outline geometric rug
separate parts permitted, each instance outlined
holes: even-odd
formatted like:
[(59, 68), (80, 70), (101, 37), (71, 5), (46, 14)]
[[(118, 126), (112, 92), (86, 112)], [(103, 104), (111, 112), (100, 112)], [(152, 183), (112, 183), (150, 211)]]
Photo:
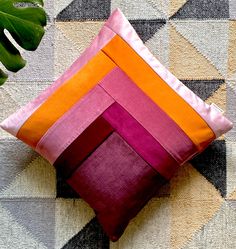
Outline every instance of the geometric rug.
[(36, 52), (21, 52), (27, 61), (26, 67), (16, 74), (11, 74), (8, 81), (0, 89), (0, 121), (34, 98), (54, 80), (59, 77), (82, 52), (97, 33), (113, 9), (119, 7), (129, 20), (152, 53), (176, 76), (194, 92), (208, 103), (216, 103), (234, 123), (234, 128), (229, 132), (215, 141), (200, 155), (181, 167), (169, 184), (165, 185), (131, 222), (124, 234), (118, 242), (110, 242), (99, 225), (92, 210), (62, 179), (59, 173), (45, 160), (23, 143), (0, 129), (0, 249), (7, 249), (52, 249), (71, 248), (94, 249), (230, 249), (236, 248), (236, 0), (231, 0), (80, 0), (46, 0), (45, 4), (48, 22), (45, 35)]

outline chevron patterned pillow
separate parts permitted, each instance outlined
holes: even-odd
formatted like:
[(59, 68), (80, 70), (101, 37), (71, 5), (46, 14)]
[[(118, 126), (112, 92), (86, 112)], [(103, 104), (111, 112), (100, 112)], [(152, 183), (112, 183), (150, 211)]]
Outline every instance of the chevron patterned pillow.
[(129, 222), (150, 199), (163, 184), (169, 180), (180, 166), (197, 154), (201, 152), (215, 139), (232, 128), (232, 123), (213, 105), (209, 105), (204, 102), (167, 70), (148, 50), (120, 10), (116, 9), (111, 15), (89, 47), (84, 52), (63, 75), (31, 102), (9, 117), (1, 123), (1, 127), (29, 145), (56, 167), (66, 180), (94, 210), (107, 235), (114, 241), (119, 239)]

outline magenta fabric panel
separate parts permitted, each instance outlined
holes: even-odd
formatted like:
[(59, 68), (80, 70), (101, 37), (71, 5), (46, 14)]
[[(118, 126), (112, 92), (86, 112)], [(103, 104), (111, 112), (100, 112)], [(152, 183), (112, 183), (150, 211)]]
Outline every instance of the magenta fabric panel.
[(115, 9), (105, 24), (106, 28), (107, 27), (126, 41), (143, 59), (165, 82), (191, 106), (195, 109), (198, 114), (206, 121), (217, 137), (218, 137), (230, 130), (233, 126), (233, 123), (230, 121), (219, 111), (212, 105), (209, 105), (196, 95), (170, 72), (165, 66), (161, 64), (159, 60), (153, 56), (153, 55), (149, 50), (144, 44), (132, 26), (123, 14), (119, 9)]
[(132, 81), (121, 69), (117, 67), (104, 77), (102, 81), (98, 84), (105, 89), (105, 91), (108, 93), (144, 127), (172, 156), (179, 164), (182, 164), (196, 153), (197, 153), (197, 148), (191, 140), (175, 122), (159, 107), (139, 88), (135, 85)]
[(94, 39), (90, 45), (65, 73), (35, 99), (22, 108), (16, 113), (15, 113), (6, 119), (1, 123), (1, 127), (10, 133), (15, 136), (22, 125), (43, 102), (59, 87), (63, 84), (74, 74), (78, 71), (100, 50), (117, 34), (125, 40), (149, 65), (155, 72), (183, 98), (190, 105), (195, 109), (198, 113), (208, 124), (214, 132), (217, 138), (218, 137), (232, 128), (233, 124), (216, 109), (213, 105), (209, 105), (202, 100), (183, 84), (157, 60), (143, 43), (131, 25), (119, 9), (115, 9), (99, 33)]
[(115, 101), (98, 85), (90, 91), (81, 99), (69, 110), (51, 126), (45, 134), (40, 140), (36, 147), (36, 151), (45, 157), (49, 162), (53, 164), (58, 157), (78, 136), (97, 118)]
[(35, 99), (22, 108), (16, 113), (15, 113), (1, 123), (1, 127), (10, 133), (15, 136), (22, 125), (43, 102), (59, 87), (74, 74), (79, 70), (101, 49), (117, 34), (123, 38), (150, 66), (153, 70), (183, 98), (185, 99), (187, 103), (193, 107), (198, 113), (208, 124), (214, 132), (217, 138), (218, 137), (232, 128), (233, 124), (216, 109), (213, 105), (209, 105), (203, 101), (182, 83), (157, 60), (143, 43), (131, 25), (119, 9), (115, 9), (99, 33), (94, 39), (90, 45), (62, 76), (59, 78)]
[(75, 172), (67, 181), (94, 210), (105, 231), (112, 241), (116, 241), (122, 234), (128, 224), (130, 219), (132, 219), (165, 182), (165, 179), (161, 176), (150, 166), (116, 133), (112, 133), (112, 135), (99, 147), (95, 151)]
[(55, 168), (59, 171), (63, 178), (67, 178), (71, 176), (71, 175), (82, 162), (108, 137), (113, 131), (113, 129), (107, 121), (100, 115), (96, 120), (89, 125), (82, 133), (63, 151), (54, 163)]
[(102, 116), (114, 129), (134, 150), (149, 164), (155, 169), (164, 177), (167, 179), (170, 179), (179, 167), (178, 163), (174, 160), (170, 154), (166, 152), (166, 150), (149, 134), (145, 128), (140, 125), (128, 112), (117, 103), (113, 103), (102, 115)]

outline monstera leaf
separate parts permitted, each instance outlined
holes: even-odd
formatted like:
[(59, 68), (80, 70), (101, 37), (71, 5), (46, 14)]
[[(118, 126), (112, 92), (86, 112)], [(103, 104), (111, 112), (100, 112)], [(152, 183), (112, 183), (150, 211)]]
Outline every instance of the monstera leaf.
[[(44, 34), (44, 27), (46, 24), (46, 14), (42, 7), (43, 5), (43, 0), (0, 0), (0, 61), (5, 67), (8, 71), (16, 72), (21, 69), (25, 66), (26, 62), (21, 56), (19, 51), (10, 41), (6, 35), (5, 30), (9, 30), (8, 31), (19, 46), (26, 50), (32, 51), (37, 48)], [(4, 83), (7, 78), (7, 74), (0, 69), (0, 85)]]

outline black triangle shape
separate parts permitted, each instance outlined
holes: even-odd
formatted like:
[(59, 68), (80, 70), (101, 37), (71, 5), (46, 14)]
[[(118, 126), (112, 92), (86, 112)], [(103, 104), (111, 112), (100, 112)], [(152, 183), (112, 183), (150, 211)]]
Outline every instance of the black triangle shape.
[(190, 161), (193, 166), (210, 182), (214, 185), (217, 190), (221, 193), (222, 197), (226, 197), (226, 145), (224, 140), (216, 140), (211, 143), (207, 149), (197, 156)]
[(223, 84), (226, 82), (222, 79), (214, 79), (212, 80), (180, 80), (197, 95), (205, 101), (207, 99)]
[(63, 176), (61, 172), (56, 168), (56, 197), (59, 198), (80, 198), (79, 194), (67, 183), (65, 178)]
[(62, 249), (109, 249), (109, 239), (105, 234), (101, 226), (97, 220), (96, 216), (77, 234), (73, 237), (64, 245)]
[(166, 24), (166, 20), (162, 19), (143, 20), (140, 19), (136, 20), (129, 20), (129, 21), (132, 25), (136, 31), (138, 35), (139, 35), (143, 42), (145, 42), (149, 39), (161, 28)]
[(85, 0), (74, 0), (64, 9), (57, 15), (56, 20), (61, 21), (85, 20), (103, 20), (108, 18), (110, 14), (110, 0), (89, 0), (91, 1)]
[(211, 19), (229, 18), (229, 5), (228, 0), (189, 0), (169, 19), (183, 19), (187, 18), (196, 19), (206, 19), (213, 18)]

